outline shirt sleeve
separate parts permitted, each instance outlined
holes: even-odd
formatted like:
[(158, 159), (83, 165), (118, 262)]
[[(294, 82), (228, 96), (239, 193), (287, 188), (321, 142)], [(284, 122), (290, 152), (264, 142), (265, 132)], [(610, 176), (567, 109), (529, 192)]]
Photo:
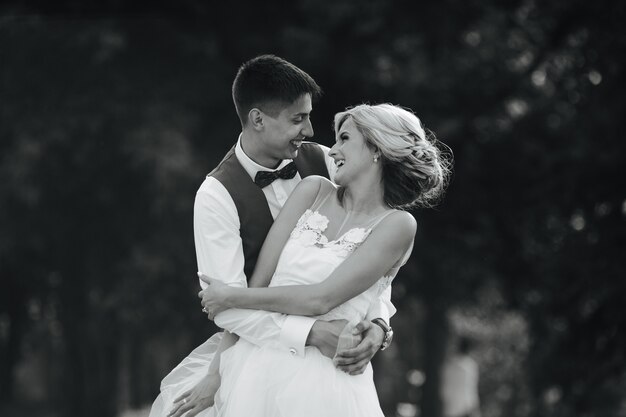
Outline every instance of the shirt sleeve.
[[(239, 287), (248, 287), (244, 269), (243, 244), (240, 235), (240, 225), (236, 207), (229, 193), (219, 181), (212, 177), (208, 177), (197, 192), (194, 207), (194, 233), (198, 270), (209, 277), (217, 279), (229, 285)], [(264, 311), (241, 309), (232, 309), (219, 314), (215, 321), (217, 325), (255, 344), (278, 343), (294, 354), (303, 355), (306, 339), (315, 320), (308, 317), (292, 316)], [(200, 280), (201, 287), (205, 288), (206, 284)]]
[[(244, 271), (244, 259), (242, 242), (239, 232), (240, 226), (236, 207), (233, 200), (220, 182), (209, 176), (203, 183), (197, 193), (194, 205), (194, 237), (198, 267), (199, 272), (233, 286), (246, 287), (247, 283)], [(205, 288), (207, 284), (200, 280), (200, 287)]]
[(218, 314), (215, 318), (215, 323), (220, 327), (238, 335), (248, 341), (259, 346), (267, 344), (277, 345), (281, 349), (288, 351), (293, 355), (304, 356), (306, 340), (315, 320), (309, 317), (287, 315), (283, 314), (258, 310), (240, 309), (230, 309)]

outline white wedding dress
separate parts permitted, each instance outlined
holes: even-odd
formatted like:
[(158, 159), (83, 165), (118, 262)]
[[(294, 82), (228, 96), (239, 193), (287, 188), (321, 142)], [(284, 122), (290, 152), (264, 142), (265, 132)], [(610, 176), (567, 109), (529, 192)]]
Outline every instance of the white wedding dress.
[[(222, 353), (220, 366), (221, 384), (215, 399), (215, 406), (203, 412), (198, 416), (247, 417), (253, 416), (272, 417), (352, 417), (383, 416), (374, 385), (371, 364), (367, 365), (365, 372), (359, 375), (349, 375), (337, 369), (330, 358), (323, 356), (316, 347), (306, 347), (304, 357), (292, 355), (281, 346), (269, 344), (260, 347), (241, 338), (235, 345)], [(322, 281), (364, 241), (375, 226), (392, 211), (387, 212), (364, 227), (351, 228), (337, 239), (329, 241), (324, 234), (329, 220), (317, 210), (327, 200), (328, 194), (303, 214), (291, 234), (283, 250), (270, 286), (315, 284)], [(195, 384), (196, 380), (205, 375), (217, 342), (211, 339), (198, 348), (164, 379), (161, 387), (163, 396), (168, 391), (169, 401)], [(362, 293), (317, 318), (324, 320), (344, 319), (354, 324), (364, 319), (370, 306), (390, 284), (400, 266), (405, 263), (412, 248), (409, 249), (402, 260), (388, 274)]]

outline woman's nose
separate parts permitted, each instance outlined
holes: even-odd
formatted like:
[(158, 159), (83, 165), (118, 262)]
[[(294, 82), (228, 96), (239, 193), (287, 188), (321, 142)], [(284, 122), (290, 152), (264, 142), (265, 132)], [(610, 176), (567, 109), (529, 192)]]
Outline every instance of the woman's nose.
[(337, 152), (335, 148), (336, 148), (337, 144), (336, 144), (334, 145), (333, 145), (329, 151), (329, 153), (328, 153), (330, 157), (333, 157)]

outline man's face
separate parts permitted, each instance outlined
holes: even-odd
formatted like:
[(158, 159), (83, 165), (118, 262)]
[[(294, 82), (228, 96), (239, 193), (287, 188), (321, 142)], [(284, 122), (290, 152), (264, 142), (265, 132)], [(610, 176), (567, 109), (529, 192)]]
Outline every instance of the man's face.
[(310, 119), (310, 115), (312, 111), (312, 104), (310, 94), (304, 94), (288, 106), (282, 108), (278, 114), (273, 117), (264, 112), (264, 131), (262, 137), (263, 145), (262, 150), (266, 159), (278, 164), (282, 159), (293, 159), (297, 156), (299, 147), (304, 139), (312, 137), (314, 133)]

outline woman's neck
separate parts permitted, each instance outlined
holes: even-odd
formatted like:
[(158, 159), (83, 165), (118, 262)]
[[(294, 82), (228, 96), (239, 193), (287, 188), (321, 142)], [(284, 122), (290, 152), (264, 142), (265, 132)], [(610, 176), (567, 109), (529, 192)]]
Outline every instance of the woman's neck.
[(384, 201), (382, 184), (377, 184), (379, 185), (366, 187), (362, 186), (361, 187), (357, 186), (345, 187), (342, 201), (342, 205), (346, 211), (355, 212), (374, 215), (386, 210), (390, 209)]

